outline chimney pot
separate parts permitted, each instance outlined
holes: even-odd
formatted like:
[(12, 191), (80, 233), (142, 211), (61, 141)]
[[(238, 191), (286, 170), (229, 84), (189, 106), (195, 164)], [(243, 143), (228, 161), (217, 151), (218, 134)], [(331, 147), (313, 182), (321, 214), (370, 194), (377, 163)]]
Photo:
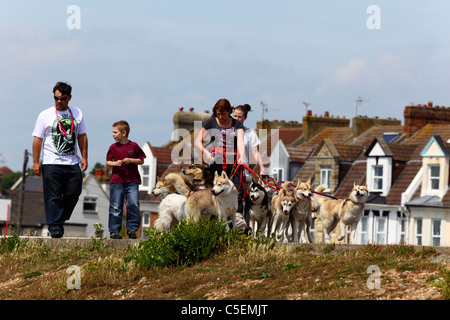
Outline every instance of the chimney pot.
[(428, 101), (428, 107), (433, 107), (433, 102), (432, 101)]
[(329, 118), (329, 113), (330, 112), (326, 111), (325, 110), (324, 117)]
[(184, 108), (182, 107), (177, 108), (180, 110), (178, 111), (183, 111)]
[(190, 107), (189, 110), (191, 112), (195, 109), (192, 107)]
[(308, 110), (307, 112), (307, 116), (312, 116), (312, 110)]

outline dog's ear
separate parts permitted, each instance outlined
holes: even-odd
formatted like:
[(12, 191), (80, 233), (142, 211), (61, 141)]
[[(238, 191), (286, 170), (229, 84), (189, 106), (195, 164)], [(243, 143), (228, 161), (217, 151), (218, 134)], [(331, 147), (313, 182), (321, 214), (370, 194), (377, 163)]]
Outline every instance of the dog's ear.
[(311, 178), (309, 178), (306, 183), (307, 185), (311, 186)]
[(222, 176), (224, 178), (228, 178), (226, 172), (227, 171), (222, 171), (221, 177)]
[(214, 179), (218, 177), (218, 172), (216, 171), (215, 170)]
[(353, 185), (354, 189), (357, 185), (355, 180), (354, 182), (354, 187)]

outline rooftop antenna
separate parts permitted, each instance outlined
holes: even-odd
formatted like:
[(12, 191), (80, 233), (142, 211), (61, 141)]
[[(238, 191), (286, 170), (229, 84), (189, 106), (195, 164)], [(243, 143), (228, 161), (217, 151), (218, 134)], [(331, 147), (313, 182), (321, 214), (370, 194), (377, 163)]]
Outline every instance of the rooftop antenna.
[(307, 115), (308, 111), (308, 106), (312, 104), (304, 101), (303, 100), (303, 104), (305, 105), (306, 110), (306, 114), (304, 115)]
[(262, 107), (262, 124), (261, 124), (263, 127), (264, 119), (264, 112), (268, 112), (267, 104), (262, 101), (260, 103)]
[(369, 102), (369, 100), (364, 99), (360, 96), (359, 95), (356, 101), (356, 105), (355, 118), (356, 119), (358, 115), (358, 105), (359, 107), (362, 103), (366, 102)]
[(0, 154), (0, 167), (3, 167), (6, 161), (5, 158), (1, 152)]

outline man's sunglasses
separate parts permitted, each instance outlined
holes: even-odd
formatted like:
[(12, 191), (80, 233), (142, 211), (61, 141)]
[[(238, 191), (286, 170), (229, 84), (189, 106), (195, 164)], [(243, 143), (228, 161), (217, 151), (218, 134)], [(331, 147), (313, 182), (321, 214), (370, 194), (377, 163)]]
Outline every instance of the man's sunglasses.
[(68, 96), (62, 97), (58, 97), (54, 96), (54, 99), (57, 101), (64, 101), (68, 99)]

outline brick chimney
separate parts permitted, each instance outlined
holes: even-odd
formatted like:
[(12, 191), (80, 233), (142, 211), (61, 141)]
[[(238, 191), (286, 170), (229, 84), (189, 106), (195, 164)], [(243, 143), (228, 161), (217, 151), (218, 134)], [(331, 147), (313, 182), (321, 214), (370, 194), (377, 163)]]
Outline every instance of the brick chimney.
[(173, 119), (174, 129), (182, 128), (186, 129), (190, 132), (194, 130), (194, 121), (200, 121), (203, 123), (212, 116), (210, 113), (204, 112), (195, 112), (193, 107), (188, 108), (189, 111), (184, 111), (184, 107), (180, 107), (176, 113), (174, 114)]
[(303, 117), (303, 123), (302, 123), (304, 139), (305, 142), (310, 140), (314, 136), (326, 127), (349, 127), (350, 123), (350, 119), (335, 117), (330, 117), (327, 110), (323, 116), (312, 116), (308, 111), (308, 115)]
[(450, 124), (450, 107), (445, 107), (433, 106), (433, 102), (429, 100), (427, 105), (410, 105), (405, 107), (404, 114), (405, 123), (404, 124), (406, 134), (408, 138), (424, 127), (428, 124)]
[(353, 137), (357, 137), (372, 127), (378, 125), (382, 126), (387, 125), (401, 125), (401, 121), (394, 118), (384, 118), (372, 117), (370, 118), (366, 116), (357, 116), (359, 117), (354, 117), (352, 121), (352, 129)]

